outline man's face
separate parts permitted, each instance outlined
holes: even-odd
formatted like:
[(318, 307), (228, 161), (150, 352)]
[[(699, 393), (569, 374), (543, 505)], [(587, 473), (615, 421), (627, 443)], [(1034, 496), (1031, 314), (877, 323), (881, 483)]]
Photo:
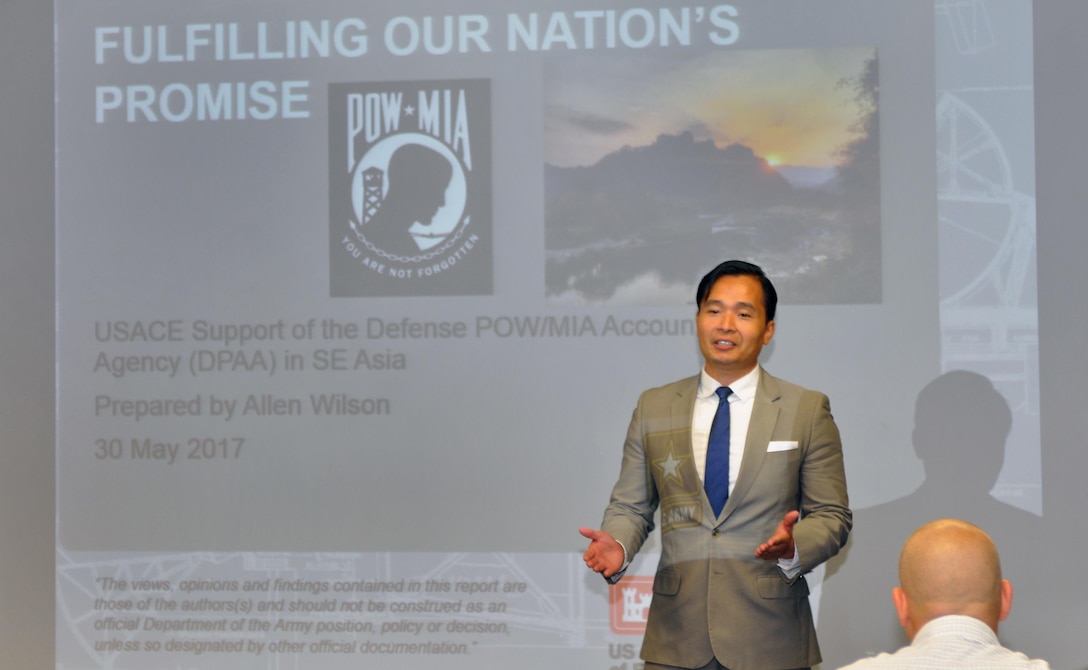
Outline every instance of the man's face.
[(720, 277), (710, 289), (696, 316), (696, 323), (700, 349), (705, 360), (707, 373), (725, 386), (754, 369), (763, 346), (770, 342), (774, 332), (774, 321), (767, 321), (762, 287), (758, 278), (748, 275)]

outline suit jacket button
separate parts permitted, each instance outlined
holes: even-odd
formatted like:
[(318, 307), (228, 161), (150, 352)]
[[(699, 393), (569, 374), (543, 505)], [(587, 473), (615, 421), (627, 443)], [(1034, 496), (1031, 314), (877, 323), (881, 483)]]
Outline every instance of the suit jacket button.
[(719, 530), (717, 529), (713, 529), (712, 532), (712, 536), (716, 536), (715, 537), (719, 535)]

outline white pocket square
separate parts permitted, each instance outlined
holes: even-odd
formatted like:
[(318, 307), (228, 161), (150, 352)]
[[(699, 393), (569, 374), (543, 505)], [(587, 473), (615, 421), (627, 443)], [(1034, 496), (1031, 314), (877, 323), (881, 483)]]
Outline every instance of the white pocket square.
[(769, 441), (767, 449), (767, 453), (798, 449), (799, 446), (797, 441)]

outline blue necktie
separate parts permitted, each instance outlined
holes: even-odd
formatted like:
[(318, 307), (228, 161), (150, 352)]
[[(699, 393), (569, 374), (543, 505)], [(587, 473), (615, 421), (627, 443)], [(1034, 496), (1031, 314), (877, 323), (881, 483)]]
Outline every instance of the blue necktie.
[(709, 435), (704, 478), (704, 487), (716, 518), (720, 514), (728, 497), (729, 472), (730, 412), (728, 398), (732, 391), (727, 387), (719, 387), (716, 391), (719, 397), (719, 405), (713, 421)]

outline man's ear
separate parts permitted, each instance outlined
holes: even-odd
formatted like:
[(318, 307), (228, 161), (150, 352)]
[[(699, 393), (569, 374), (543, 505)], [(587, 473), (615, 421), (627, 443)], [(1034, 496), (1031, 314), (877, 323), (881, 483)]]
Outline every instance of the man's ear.
[(893, 601), (900, 624), (907, 633), (909, 638), (913, 638), (913, 635), (909, 604), (908, 598), (902, 588), (894, 587), (892, 593)]
[(1001, 607), (999, 615), (999, 621), (1005, 621), (1011, 610), (1013, 595), (1013, 591), (1011, 583), (1007, 579), (1003, 579), (1001, 585)]

